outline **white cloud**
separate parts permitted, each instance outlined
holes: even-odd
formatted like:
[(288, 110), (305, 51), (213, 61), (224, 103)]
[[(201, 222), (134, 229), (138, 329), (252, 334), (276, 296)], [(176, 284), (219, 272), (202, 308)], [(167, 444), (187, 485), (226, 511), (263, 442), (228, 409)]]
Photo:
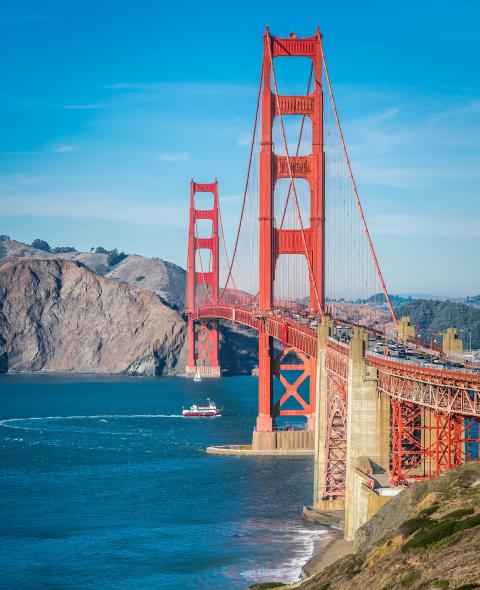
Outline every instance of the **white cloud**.
[(240, 147), (250, 146), (251, 144), (251, 135), (246, 134), (242, 134), (237, 140), (236, 145)]
[(65, 153), (72, 152), (77, 150), (76, 146), (75, 146), (68, 144), (60, 144), (51, 149), (52, 154), (53, 153)]
[(94, 110), (106, 108), (111, 105), (105, 101), (100, 103), (96, 103), (76, 104), (71, 104), (63, 105), (61, 108), (68, 110)]
[(480, 238), (480, 218), (473, 218), (469, 219), (455, 218), (447, 219), (431, 216), (414, 215), (402, 213), (393, 213), (389, 214), (381, 214), (372, 217), (371, 226), (372, 232), (377, 235), (392, 236), (408, 236), (431, 237), (457, 239), (476, 239)]
[(190, 154), (187, 152), (163, 152), (157, 155), (159, 160), (170, 162), (186, 162), (190, 160)]
[(154, 202), (135, 197), (131, 195), (117, 196), (108, 192), (98, 191), (86, 191), (56, 190), (52, 191), (20, 192), (16, 191), (0, 193), (0, 208), (3, 215), (22, 216), (34, 216), (50, 218), (60, 218), (78, 220), (100, 220), (149, 227), (154, 226), (170, 228), (179, 227), (184, 227), (188, 218), (187, 212), (188, 202), (177, 203), (165, 198)]

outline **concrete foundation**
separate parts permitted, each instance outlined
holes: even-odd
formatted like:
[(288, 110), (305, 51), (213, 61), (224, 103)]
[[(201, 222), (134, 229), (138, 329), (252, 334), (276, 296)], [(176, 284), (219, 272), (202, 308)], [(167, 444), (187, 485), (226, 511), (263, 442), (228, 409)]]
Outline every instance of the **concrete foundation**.
[(234, 456), (257, 456), (280, 457), (298, 457), (313, 456), (313, 450), (307, 449), (253, 449), (251, 445), (219, 445), (207, 447), (206, 452), (210, 454)]
[(252, 450), (267, 450), (271, 451), (276, 450), (308, 450), (312, 455), (315, 447), (315, 433), (307, 430), (287, 430), (285, 431), (263, 432), (254, 431), (252, 441)]
[(198, 369), (199, 373), (202, 378), (217, 378), (221, 377), (221, 366), (214, 366), (200, 365), (191, 367), (187, 366), (185, 372), (186, 376), (193, 377)]

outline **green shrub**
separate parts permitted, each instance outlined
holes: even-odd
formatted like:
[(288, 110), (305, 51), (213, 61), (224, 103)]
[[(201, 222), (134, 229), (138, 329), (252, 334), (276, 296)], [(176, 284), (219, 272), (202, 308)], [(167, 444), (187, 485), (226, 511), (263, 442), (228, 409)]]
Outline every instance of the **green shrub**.
[(49, 244), (45, 240), (39, 239), (35, 239), (31, 244), (32, 247), (41, 250), (48, 252), (51, 252), (51, 248)]
[(480, 513), (461, 520), (455, 520), (451, 518), (451, 514), (445, 516), (442, 520), (435, 522), (432, 521), (425, 530), (421, 530), (410, 540), (402, 546), (403, 551), (414, 548), (426, 548), (445, 539), (454, 534), (474, 527), (480, 525)]
[(463, 531), (474, 527), (480, 525), (480, 513), (467, 518), (466, 518), (457, 522), (456, 523), (456, 530), (459, 531)]
[(433, 584), (435, 588), (440, 588), (444, 589), (449, 588), (449, 581), (445, 580), (438, 580)]
[(123, 260), (123, 259), (127, 257), (127, 255), (123, 252), (119, 252), (116, 248), (112, 250), (111, 250), (109, 254), (108, 255), (107, 262), (110, 267), (114, 266)]
[(77, 252), (77, 251), (74, 247), (68, 246), (64, 246), (62, 247), (54, 247), (52, 251), (54, 253), (68, 253)]
[(439, 509), (439, 504), (432, 504), (430, 507), (426, 508), (419, 513), (419, 516), (430, 516), (434, 513)]
[(425, 548), (451, 535), (455, 532), (455, 522), (451, 521), (441, 522), (427, 530), (419, 532), (413, 538), (403, 545), (402, 550), (407, 550), (413, 548)]
[(404, 522), (400, 525), (399, 530), (404, 536), (408, 536), (412, 534), (416, 531), (432, 523), (431, 519), (426, 516), (419, 516), (410, 519)]
[(465, 508), (463, 509), (459, 509), (449, 513), (444, 516), (443, 519), (459, 519), (467, 515), (473, 514), (475, 509), (471, 508)]
[(402, 587), (410, 587), (420, 576), (419, 572), (417, 570), (413, 570), (409, 572), (402, 578), (401, 583)]

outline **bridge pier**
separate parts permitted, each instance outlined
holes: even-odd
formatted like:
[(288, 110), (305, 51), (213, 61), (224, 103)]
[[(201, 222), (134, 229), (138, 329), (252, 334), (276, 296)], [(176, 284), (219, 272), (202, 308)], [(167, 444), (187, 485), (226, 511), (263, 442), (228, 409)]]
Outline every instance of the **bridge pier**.
[(361, 474), (366, 467), (361, 464), (366, 462), (367, 475), (375, 470), (384, 473), (385, 480), (388, 479), (389, 463), (389, 430), (390, 408), (389, 399), (377, 394), (377, 368), (368, 365), (365, 359), (365, 355), (368, 348), (368, 336), (362, 329), (356, 328), (350, 343), (347, 416), (347, 438), (345, 524), (345, 539), (349, 541), (353, 540), (355, 531), (366, 521), (367, 511), (362, 493), (363, 480)]
[[(387, 396), (380, 396), (377, 392), (377, 370), (366, 362), (365, 356), (368, 348), (368, 335), (361, 329), (356, 327), (348, 349), (336, 351), (328, 341), (333, 335), (333, 321), (324, 316), (318, 330), (317, 416), (316, 426), (314, 488), (313, 509), (317, 512), (345, 511), (345, 540), (352, 540), (355, 532), (388, 498), (380, 496), (367, 487), (374, 482), (369, 480), (371, 475), (387, 483), (389, 471), (390, 435), (390, 402)], [(344, 406), (344, 428), (342, 422), (335, 424), (335, 417), (341, 417), (342, 402)]]

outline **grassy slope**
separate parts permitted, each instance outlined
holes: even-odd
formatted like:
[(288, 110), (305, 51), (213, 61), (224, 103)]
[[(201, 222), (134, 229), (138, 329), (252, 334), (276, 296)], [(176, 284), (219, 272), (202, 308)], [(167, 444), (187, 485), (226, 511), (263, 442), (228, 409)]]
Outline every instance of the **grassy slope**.
[[(293, 588), (300, 590), (393, 590), (407, 588), (414, 590), (444, 588), (451, 590), (472, 590), (480, 587), (480, 461), (453, 470), (439, 478), (418, 483), (389, 502), (365, 527), (373, 530), (383, 526), (385, 532), (378, 540), (361, 544), (357, 553), (339, 560), (319, 573), (301, 583), (281, 586), (270, 586), (284, 589)], [(386, 518), (382, 511), (397, 512), (408, 506), (408, 518), (399, 525), (391, 526), (392, 519)], [(255, 588), (261, 589), (269, 586), (258, 584)]]

